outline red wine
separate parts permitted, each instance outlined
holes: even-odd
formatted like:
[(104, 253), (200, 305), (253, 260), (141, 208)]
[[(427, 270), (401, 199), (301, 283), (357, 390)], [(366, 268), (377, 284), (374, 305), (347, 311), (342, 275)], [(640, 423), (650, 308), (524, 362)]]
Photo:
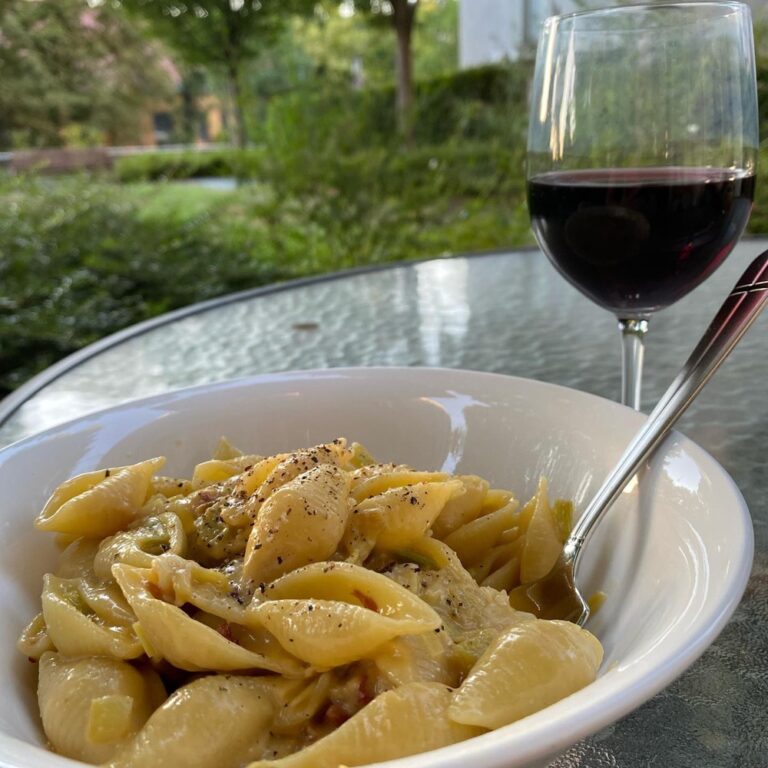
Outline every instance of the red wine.
[(533, 229), (542, 248), (561, 274), (595, 302), (623, 317), (637, 317), (667, 306), (684, 296), (710, 275), (728, 255), (742, 233), (750, 214), (754, 188), (754, 175), (729, 169), (663, 167), (632, 169), (609, 169), (546, 173), (528, 180), (528, 201)]

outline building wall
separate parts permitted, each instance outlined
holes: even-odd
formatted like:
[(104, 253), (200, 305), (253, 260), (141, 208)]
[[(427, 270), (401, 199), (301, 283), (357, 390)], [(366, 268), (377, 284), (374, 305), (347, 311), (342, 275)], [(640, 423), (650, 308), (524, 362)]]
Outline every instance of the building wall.
[[(548, 16), (577, 10), (621, 4), (621, 0), (459, 0), (459, 65), (461, 69), (504, 60), (515, 60), (534, 51), (541, 24)], [(768, 0), (750, 0), (755, 18), (765, 20), (768, 16)]]
[(459, 67), (466, 68), (508, 59), (513, 60), (518, 58), (520, 51), (520, 42), (518, 31), (521, 24), (521, 0), (506, 2), (502, 0), (460, 0), (459, 9)]
[(466, 68), (505, 60), (515, 60), (535, 49), (540, 25), (548, 16), (594, 6), (611, 4), (611, 0), (459, 0), (459, 67)]

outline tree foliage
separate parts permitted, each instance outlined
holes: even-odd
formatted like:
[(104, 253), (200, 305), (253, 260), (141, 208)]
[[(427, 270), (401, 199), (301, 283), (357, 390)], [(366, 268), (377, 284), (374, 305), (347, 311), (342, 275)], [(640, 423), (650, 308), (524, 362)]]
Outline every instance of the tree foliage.
[(53, 146), (80, 141), (86, 143), (135, 141), (141, 106), (149, 100), (161, 100), (171, 93), (171, 83), (159, 64), (162, 54), (148, 43), (140, 28), (130, 23), (109, 3), (91, 7), (83, 0), (6, 0), (0, 4), (0, 140), (3, 145)]
[[(454, 69), (457, 49), (456, 33), (458, 21), (457, 16), (457, 6), (455, 0), (343, 0), (339, 7), (343, 11), (359, 13), (365, 17), (372, 28), (390, 28), (394, 33), (395, 110), (398, 129), (407, 142), (412, 140), (415, 90), (414, 51), (414, 42), (418, 35), (420, 19), (422, 27), (439, 23), (439, 29), (432, 29), (432, 40), (438, 39), (438, 46), (425, 46), (429, 55), (423, 56), (420, 63), (426, 66), (419, 76), (439, 74), (435, 70), (443, 67), (449, 62), (448, 68)], [(425, 41), (430, 39), (424, 34)]]
[(309, 0), (196, 0), (189, 2), (178, 0), (120, 0), (124, 7), (147, 20), (153, 33), (167, 43), (188, 63), (203, 66), (223, 75), (227, 82), (233, 106), (237, 143), (244, 147), (247, 141), (245, 114), (246, 100), (242, 79), (244, 65), (255, 58), (276, 40), (291, 14), (311, 11), (315, 4)]

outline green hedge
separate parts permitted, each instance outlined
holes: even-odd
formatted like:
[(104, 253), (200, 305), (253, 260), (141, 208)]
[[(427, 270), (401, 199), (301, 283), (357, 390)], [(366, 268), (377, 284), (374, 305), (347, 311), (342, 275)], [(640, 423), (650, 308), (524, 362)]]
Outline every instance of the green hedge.
[[(493, 65), (462, 71), (443, 77), (417, 83), (413, 122), (414, 141), (418, 144), (432, 145), (454, 140), (489, 140), (516, 143), (524, 139), (527, 116), (528, 84), (531, 72), (530, 63), (523, 62), (505, 65)], [(270, 102), (262, 138), (272, 151), (282, 158), (304, 150), (349, 152), (377, 146), (390, 146), (398, 143), (395, 124), (395, 92), (393, 87), (356, 91), (340, 89), (337, 84), (327, 87), (316, 83), (311, 87), (276, 97)]]
[(758, 60), (756, 73), (757, 79), (758, 108), (759, 124), (759, 133), (762, 140), (768, 139), (768, 61)]
[(152, 153), (121, 159), (116, 168), (116, 177), (123, 182), (178, 180), (207, 176), (239, 176), (264, 181), (287, 193), (304, 194), (323, 189), (331, 189), (347, 197), (358, 195), (397, 196), (421, 200), (436, 196), (460, 197), (493, 195), (504, 190), (520, 191), (524, 181), (524, 152), (520, 147), (515, 152), (498, 143), (456, 142), (444, 145), (421, 146), (407, 151), (397, 147), (378, 147), (368, 150), (317, 156), (312, 143), (280, 153), (259, 150), (195, 153)]
[(180, 180), (205, 177), (237, 177), (246, 178), (257, 176), (263, 163), (264, 151), (259, 149), (249, 149), (244, 151), (233, 149), (221, 149), (217, 150), (172, 152), (150, 152), (119, 158), (115, 164), (114, 174), (118, 180), (125, 182), (169, 180)]
[(417, 89), (417, 104), (415, 118), (416, 138), (427, 143), (439, 143), (455, 137), (470, 140), (498, 140), (524, 141), (527, 126), (529, 82), (532, 76), (532, 63), (523, 61), (502, 65), (491, 65), (457, 72), (448, 76), (421, 83)]
[(381, 148), (357, 152), (314, 163), (306, 162), (295, 169), (289, 168), (284, 159), (274, 155), (268, 162), (271, 182), (276, 188), (291, 194), (309, 194), (323, 190), (347, 199), (359, 198), (363, 199), (396, 197), (406, 205), (418, 206), (445, 199), (483, 198), (501, 195), (522, 195), (525, 180), (524, 151), (512, 151), (498, 144), (467, 143), (419, 147), (409, 150)]

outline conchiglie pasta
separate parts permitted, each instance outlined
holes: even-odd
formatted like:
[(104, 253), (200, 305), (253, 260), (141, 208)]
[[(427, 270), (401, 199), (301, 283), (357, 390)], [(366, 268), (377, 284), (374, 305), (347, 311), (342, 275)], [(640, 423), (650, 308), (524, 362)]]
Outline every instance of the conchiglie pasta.
[(124, 595), (117, 584), (112, 580), (104, 581), (82, 578), (77, 583), (80, 595), (87, 608), (95, 614), (100, 622), (108, 625), (131, 626), (136, 619)]
[(134, 628), (142, 643), (144, 651), (154, 660), (164, 659), (177, 668), (189, 671), (230, 671), (256, 669), (278, 672), (290, 676), (301, 676), (303, 672), (299, 662), (285, 654), (278, 644), (273, 643), (270, 656), (236, 643), (227, 638), (228, 631), (218, 631), (205, 623), (197, 621), (178, 607), (154, 596), (151, 591), (150, 571), (117, 564), (113, 569), (114, 576), (126, 596), (138, 619)]
[(269, 682), (261, 678), (224, 675), (213, 675), (198, 679), (176, 690), (166, 702), (154, 712), (130, 746), (109, 763), (109, 768), (167, 768), (177, 766), (187, 768), (239, 768), (245, 762), (261, 752), (268, 738), (269, 725), (276, 709), (275, 698)]
[(210, 484), (223, 481), (240, 474), (263, 460), (263, 457), (255, 455), (246, 455), (225, 459), (212, 459), (196, 465), (193, 473), (192, 482), (192, 488), (200, 488)]
[(455, 694), (448, 715), (457, 722), (489, 728), (498, 728), (535, 712), (575, 692), (594, 680), (603, 656), (602, 647), (596, 638), (587, 631), (570, 622), (537, 620), (524, 623), (503, 634), (483, 654)]
[[(103, 619), (85, 597), (81, 579), (61, 579), (50, 574), (45, 576), (42, 598), (42, 611), (48, 635), (55, 648), (67, 656), (105, 656), (120, 659), (132, 659), (143, 655), (142, 646), (129, 623), (111, 623)], [(111, 609), (112, 619), (120, 615), (122, 606)], [(110, 600), (109, 595), (101, 595), (104, 603)], [(124, 618), (130, 621), (130, 614), (123, 614)]]
[(274, 456), (264, 458), (254, 464), (242, 472), (237, 481), (237, 488), (240, 493), (247, 497), (255, 494), (258, 497), (256, 493), (278, 465), (287, 458), (288, 454), (279, 454)]
[(560, 527), (549, 504), (547, 482), (543, 477), (540, 480), (531, 517), (526, 529), (525, 542), (521, 555), (520, 576), (521, 582), (525, 584), (538, 580), (548, 574), (555, 564), (562, 548), (564, 541), (561, 537)]
[(91, 537), (103, 537), (114, 533), (128, 525), (138, 516), (150, 490), (152, 476), (165, 462), (165, 458), (161, 457), (112, 470), (101, 470), (80, 475), (60, 485), (49, 499), (34, 523), (39, 530)]
[(59, 754), (89, 763), (102, 763), (108, 760), (133, 738), (153, 711), (165, 699), (165, 692), (159, 677), (149, 669), (139, 671), (128, 663), (101, 657), (69, 659), (57, 653), (47, 652), (40, 659), (38, 695), (43, 726), (46, 736)]
[(332, 443), (316, 446), (280, 456), (267, 475), (257, 489), (253, 488), (253, 478), (250, 478), (245, 488), (251, 492), (256, 491), (255, 495), (258, 501), (265, 501), (277, 490), (301, 475), (320, 466), (330, 466), (339, 467), (349, 461), (350, 453), (345, 440), (338, 440)]
[(186, 535), (181, 521), (177, 515), (167, 512), (145, 518), (141, 524), (102, 540), (94, 559), (94, 572), (101, 578), (111, 578), (111, 569), (114, 564), (121, 563), (139, 567), (150, 567), (157, 556), (166, 553), (184, 555), (186, 547)]
[(471, 565), (481, 558), (497, 541), (503, 532), (515, 526), (517, 521), (516, 512), (519, 504), (513, 499), (502, 507), (489, 514), (480, 517), (460, 527), (448, 535), (444, 540), (447, 545), (456, 552), (465, 566)]
[(378, 670), (390, 686), (397, 687), (415, 682), (437, 682), (451, 686), (458, 686), (461, 670), (455, 661), (455, 655), (449, 647), (449, 641), (444, 632), (397, 637), (380, 648), (372, 658)]
[(414, 683), (383, 693), (335, 731), (295, 754), (275, 761), (251, 763), (247, 768), (337, 768), (341, 765), (356, 766), (388, 760), (446, 746), (482, 733), (484, 729), (457, 723), (446, 716), (451, 700), (451, 689), (441, 684), (433, 683)]
[(245, 553), (244, 576), (261, 581), (270, 581), (287, 572), (310, 563), (325, 560), (335, 553), (343, 534), (350, 512), (348, 497), (350, 482), (348, 475), (332, 464), (318, 466), (297, 477), (273, 493), (261, 509), (251, 532)]
[(452, 744), (525, 716), (591, 682), (603, 654), (597, 639), (573, 625), (535, 619), (519, 585), (545, 571), (568, 532), (571, 505), (560, 501), (550, 506), (545, 481), (522, 509), (510, 491), (493, 489), (478, 475), (456, 475), (376, 461), (361, 445), (341, 440), (270, 456), (246, 455), (223, 440), (210, 461), (201, 462), (183, 479), (156, 477), (164, 458), (88, 473), (60, 485), (36, 520), (39, 528), (56, 533), (61, 555), (53, 574), (45, 576), (41, 611), (22, 633), (17, 646), (32, 661), (39, 660), (39, 702), (45, 732), (56, 752), (111, 768), (333, 768), (370, 764)]
[(460, 481), (452, 480), (445, 482), (424, 482), (395, 487), (361, 501), (355, 508), (343, 540), (344, 547), (354, 561), (362, 562), (374, 548), (389, 550), (407, 547), (424, 536), (450, 499), (462, 493), (463, 489)]
[(266, 627), (286, 649), (299, 658), (317, 667), (326, 668), (342, 665), (367, 656), (394, 637), (429, 632), (440, 628), (440, 617), (427, 605), (408, 591), (385, 577), (354, 565), (342, 563), (321, 563), (301, 569), (278, 580), (268, 590), (269, 599), (249, 611), (249, 619)]
[(178, 606), (193, 605), (206, 612), (235, 623), (245, 623), (245, 599), (241, 596), (242, 592), (237, 583), (230, 581), (227, 575), (217, 570), (203, 567), (193, 561), (170, 554), (166, 554), (155, 559), (152, 565), (151, 579), (160, 589), (165, 600)]
[(164, 476), (155, 476), (152, 480), (150, 488), (150, 497), (157, 496), (161, 496), (167, 498), (172, 498), (180, 496), (185, 496), (193, 490), (193, 486), (190, 480)]
[(62, 551), (54, 574), (62, 578), (74, 578), (91, 576), (94, 571), (94, 559), (101, 543), (97, 540), (83, 537), (78, 537), (73, 541)]
[(371, 514), (381, 514), (384, 521), (384, 528), (377, 537), (376, 546), (386, 549), (394, 549), (407, 546), (423, 536), (451, 500), (462, 493), (462, 484), (455, 479), (444, 483), (421, 483), (401, 489), (394, 489), (375, 499), (369, 499), (358, 505), (357, 510), (360, 515)]
[(483, 504), (489, 489), (489, 482), (475, 475), (464, 475), (457, 478), (463, 486), (463, 492), (454, 496), (445, 506), (433, 524), (433, 532), (436, 538), (443, 539), (447, 535), (461, 526), (479, 517), (483, 512)]
[(242, 456), (244, 452), (234, 445), (225, 436), (219, 437), (219, 439), (212, 455), (212, 459), (217, 460), (224, 460), (235, 459)]
[(351, 492), (352, 497), (357, 504), (368, 498), (379, 495), (393, 489), (414, 485), (418, 483), (426, 483), (445, 482), (449, 480), (450, 476), (444, 473), (417, 472), (409, 469), (401, 469), (396, 471), (384, 472), (362, 479), (353, 484)]
[(299, 736), (308, 723), (316, 716), (327, 703), (334, 680), (332, 672), (325, 672), (306, 682), (306, 686), (293, 696), (286, 699), (278, 709), (274, 719), (271, 724), (271, 730), (282, 736)]
[(412, 468), (406, 465), (390, 463), (372, 463), (366, 464), (354, 469), (350, 474), (352, 482), (351, 486), (353, 490), (370, 478), (395, 473), (412, 472)]
[(31, 660), (39, 660), (44, 652), (55, 650), (54, 646), (47, 631), (47, 628), (43, 614), (39, 612), (25, 628), (22, 633), (17, 642), (17, 649)]
[(430, 631), (423, 624), (412, 620), (401, 621), (381, 616), (368, 609), (345, 603), (321, 600), (271, 600), (258, 606), (252, 615), (252, 619), (259, 622), (274, 635), (284, 648), (302, 660), (318, 668), (329, 668), (350, 663), (367, 656), (393, 637), (416, 632)]
[(392, 579), (363, 567), (349, 563), (329, 561), (317, 563), (300, 568), (272, 583), (264, 594), (269, 600), (284, 599), (320, 599), (344, 602), (369, 608), (383, 616), (433, 621), (435, 615), (420, 599), (407, 590), (394, 583)]

